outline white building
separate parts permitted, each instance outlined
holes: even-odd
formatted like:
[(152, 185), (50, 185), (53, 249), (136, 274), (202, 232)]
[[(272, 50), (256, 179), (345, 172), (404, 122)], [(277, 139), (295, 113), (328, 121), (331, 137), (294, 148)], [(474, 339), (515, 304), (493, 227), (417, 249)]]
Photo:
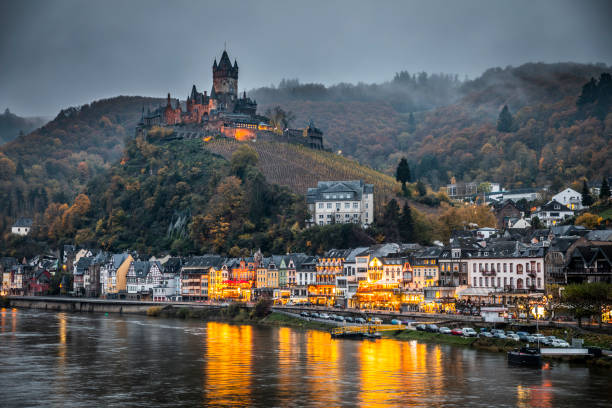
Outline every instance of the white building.
[(527, 188), (522, 189), (517, 189), (503, 192), (500, 199), (502, 201), (511, 200), (515, 202), (519, 201), (524, 198), (527, 202), (532, 201), (540, 200), (542, 197), (540, 193), (537, 189)]
[(571, 210), (566, 206), (556, 201), (551, 201), (539, 209), (531, 215), (532, 224), (534, 218), (537, 217), (545, 226), (550, 227), (558, 224), (562, 222), (567, 218), (574, 216), (574, 211)]
[(20, 218), (12, 225), (11, 229), (11, 233), (18, 235), (24, 236), (28, 235), (31, 230), (33, 224), (32, 219), (28, 218)]
[(468, 285), (472, 288), (485, 288), (491, 291), (507, 291), (520, 290), (543, 291), (545, 283), (544, 276), (544, 255), (541, 248), (535, 252), (530, 249), (516, 249), (510, 253), (510, 251), (501, 251), (496, 248), (489, 248), (485, 247), (467, 259), (468, 279)]
[(319, 181), (317, 188), (308, 188), (307, 199), (307, 203), (311, 217), (307, 222), (307, 226), (320, 225), (326, 225), (336, 223), (352, 223), (359, 224), (366, 227), (373, 222), (373, 208), (374, 204), (373, 195), (373, 184), (365, 184), (359, 180), (357, 181)]
[(582, 204), (582, 194), (570, 188), (565, 189), (552, 197), (551, 201), (556, 201), (566, 206), (571, 210), (577, 211), (585, 208)]

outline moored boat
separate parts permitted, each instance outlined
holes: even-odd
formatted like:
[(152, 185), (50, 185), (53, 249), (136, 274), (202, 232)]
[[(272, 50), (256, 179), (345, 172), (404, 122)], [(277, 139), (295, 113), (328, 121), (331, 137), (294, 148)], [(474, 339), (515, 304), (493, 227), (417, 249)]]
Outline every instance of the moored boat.
[(522, 347), (519, 349), (514, 349), (513, 351), (509, 351), (507, 355), (508, 357), (508, 363), (527, 366), (540, 367), (542, 364), (541, 354), (539, 348), (526, 347)]

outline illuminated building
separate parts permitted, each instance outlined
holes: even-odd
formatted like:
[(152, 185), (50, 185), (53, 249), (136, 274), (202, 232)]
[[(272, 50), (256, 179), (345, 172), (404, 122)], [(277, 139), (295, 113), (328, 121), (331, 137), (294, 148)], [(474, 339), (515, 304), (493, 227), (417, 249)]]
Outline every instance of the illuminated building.
[(431, 247), (416, 252), (412, 257), (412, 263), (411, 263), (413, 271), (412, 282), (414, 288), (422, 288), (437, 285), (439, 280), (439, 272), (438, 259), (443, 249), (439, 247)]
[(220, 284), (219, 274), (223, 260), (222, 256), (214, 255), (206, 255), (204, 256), (196, 256), (188, 258), (182, 266), (180, 271), (181, 295), (183, 300), (201, 301), (211, 298), (217, 298)]
[(308, 293), (309, 301), (316, 304), (332, 306), (335, 304), (337, 295), (336, 290), (336, 277), (343, 274), (344, 259), (350, 252), (350, 250), (338, 250), (334, 249), (327, 252), (323, 257), (319, 258), (316, 264), (316, 283), (308, 286)]

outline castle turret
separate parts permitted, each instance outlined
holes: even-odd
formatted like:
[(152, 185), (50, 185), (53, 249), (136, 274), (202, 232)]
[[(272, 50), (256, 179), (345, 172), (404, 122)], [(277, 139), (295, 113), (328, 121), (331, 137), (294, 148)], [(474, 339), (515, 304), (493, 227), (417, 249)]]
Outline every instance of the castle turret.
[(224, 103), (229, 107), (231, 102), (236, 100), (238, 96), (238, 66), (236, 60), (233, 66), (225, 49), (217, 66), (216, 58), (213, 67), (213, 86), (218, 97), (222, 98)]

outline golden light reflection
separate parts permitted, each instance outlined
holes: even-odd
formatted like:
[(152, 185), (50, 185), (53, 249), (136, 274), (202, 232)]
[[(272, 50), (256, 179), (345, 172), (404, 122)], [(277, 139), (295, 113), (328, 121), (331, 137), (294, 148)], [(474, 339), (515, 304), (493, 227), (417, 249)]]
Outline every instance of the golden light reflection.
[(429, 350), (426, 345), (414, 342), (400, 342), (389, 339), (382, 339), (375, 342), (366, 341), (361, 343), (359, 350), (360, 366), (360, 389), (359, 402), (360, 406), (389, 407), (393, 406), (417, 404), (428, 396), (443, 394), (442, 353), (439, 347)]
[(340, 402), (338, 398), (340, 372), (339, 363), (339, 342), (331, 338), (329, 333), (317, 331), (310, 331), (306, 333), (306, 354), (307, 360), (306, 373), (309, 391), (316, 396), (322, 406), (337, 406)]
[(252, 327), (248, 325), (238, 326), (210, 321), (207, 325), (205, 365), (206, 381), (204, 387), (208, 403), (223, 406), (251, 406), (251, 378), (253, 374), (252, 360), (253, 338)]

